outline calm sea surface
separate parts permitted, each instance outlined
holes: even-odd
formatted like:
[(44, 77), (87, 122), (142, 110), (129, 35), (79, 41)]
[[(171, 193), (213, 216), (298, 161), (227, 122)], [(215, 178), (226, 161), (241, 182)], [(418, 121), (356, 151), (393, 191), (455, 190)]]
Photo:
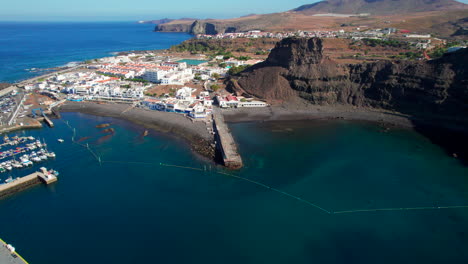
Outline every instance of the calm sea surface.
[[(59, 182), (49, 187), (40, 185), (0, 201), (0, 237), (13, 244), (28, 261), (35, 264), (132, 263), (357, 263), (468, 263), (468, 209), (360, 212), (328, 214), (315, 206), (332, 212), (374, 209), (468, 205), (468, 169), (420, 134), (407, 130), (394, 129), (382, 134), (379, 127), (371, 124), (340, 121), (232, 124), (231, 128), (246, 165), (240, 172), (229, 172), (195, 156), (184, 142), (166, 135), (152, 133), (146, 139), (140, 136), (144, 129), (119, 120), (66, 112), (61, 120), (55, 120), (56, 127), (17, 133), (43, 138), (57, 155), (56, 159), (40, 165), (60, 171)], [(152, 33), (152, 26), (127, 23), (33, 23), (0, 23), (0, 81), (15, 81), (36, 75), (24, 69), (59, 66), (71, 62), (106, 56), (117, 51), (166, 48), (188, 38), (185, 34)], [(83, 146), (71, 143), (73, 131), (64, 121), (76, 130), (76, 139), (80, 139), (99, 155), (102, 164)], [(94, 126), (110, 121), (117, 132), (111, 138)], [(288, 194), (281, 194), (248, 181), (226, 175), (226, 173), (263, 184)], [(11, 173), (15, 178), (39, 169), (36, 167)], [(4, 181), (10, 174), (0, 174), (0, 181)], [(58, 138), (66, 139), (64, 143), (57, 143)]]
[[(140, 137), (143, 129), (119, 120), (66, 112), (62, 117), (76, 130), (77, 138), (90, 137), (80, 143), (87, 144), (101, 157), (102, 165), (84, 147), (71, 143), (72, 130), (63, 122), (56, 120), (56, 128), (28, 131), (23, 134), (44, 138), (49, 144), (49, 149), (57, 152), (57, 158), (42, 165), (61, 171), (59, 182), (50, 187), (38, 186), (0, 201), (0, 236), (13, 244), (26, 259), (35, 264), (136, 263), (468, 263), (468, 209), (355, 213), (330, 215), (308, 204), (248, 182), (221, 174), (225, 172), (263, 183), (332, 211), (429, 206), (468, 205), (468, 169), (423, 137), (411, 131), (395, 129), (383, 134), (377, 126), (343, 121), (297, 122), (259, 124), (249, 123), (230, 125), (247, 166), (239, 172), (228, 172), (194, 156), (185, 143), (170, 137), (154, 133), (144, 139)], [(108, 139), (95, 125), (110, 121), (117, 132)], [(202, 171), (160, 165), (161, 163), (196, 168)], [(65, 138), (65, 143), (57, 143), (57, 138)], [(16, 175), (23, 175), (30, 171), (23, 170)]]
[(40, 23), (0, 22), (0, 82), (13, 82), (45, 73), (32, 70), (32, 68), (41, 69), (67, 65), (68, 63), (102, 57), (111, 56), (115, 52), (134, 50), (145, 50), (164, 49), (188, 39), (190, 35), (183, 33), (160, 33), (152, 32), (154, 25), (140, 24), (131, 22), (87, 23)]

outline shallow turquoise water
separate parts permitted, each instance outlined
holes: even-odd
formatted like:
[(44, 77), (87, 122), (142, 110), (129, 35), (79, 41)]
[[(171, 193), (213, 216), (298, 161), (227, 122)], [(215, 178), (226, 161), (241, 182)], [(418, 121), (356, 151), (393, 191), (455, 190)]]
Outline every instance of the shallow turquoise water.
[[(30, 131), (25, 134), (44, 137), (58, 158), (44, 165), (60, 170), (59, 183), (49, 187), (38, 186), (0, 201), (0, 237), (12, 244), (31, 264), (73, 263), (352, 263), (466, 263), (468, 259), (468, 210), (382, 212), (329, 215), (307, 204), (247, 182), (216, 173), (224, 170), (194, 156), (185, 143), (165, 135), (153, 134), (144, 139), (139, 136), (143, 129), (119, 120), (72, 113), (62, 115), (77, 130), (78, 137), (91, 137), (86, 142), (106, 161), (119, 162), (100, 165), (86, 149), (70, 142), (71, 131), (62, 121), (55, 121), (56, 128)], [(231, 127), (247, 167), (231, 173), (267, 184), (333, 211), (374, 208), (455, 205), (468, 205), (468, 169), (423, 137), (411, 131), (395, 129), (381, 134), (379, 127), (370, 124), (341, 121), (319, 121), (321, 122), (253, 123), (232, 124)], [(106, 140), (95, 125), (111, 121), (116, 131), (115, 136)], [(200, 168), (204, 171), (159, 166), (160, 163)], [(56, 138), (64, 138), (67, 142), (59, 144)]]
[(203, 63), (207, 62), (208, 61), (201, 60), (197, 60), (183, 59), (185, 60), (181, 60), (177, 62), (185, 62), (189, 65), (194, 65), (196, 66)]

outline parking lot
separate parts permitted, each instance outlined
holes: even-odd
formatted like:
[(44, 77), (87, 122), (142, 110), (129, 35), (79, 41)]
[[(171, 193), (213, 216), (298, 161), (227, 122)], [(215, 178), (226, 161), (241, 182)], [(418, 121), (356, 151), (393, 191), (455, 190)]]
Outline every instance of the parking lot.
[(6, 125), (14, 113), (16, 109), (18, 104), (22, 98), (22, 94), (18, 93), (15, 91), (7, 95), (0, 97), (0, 125)]

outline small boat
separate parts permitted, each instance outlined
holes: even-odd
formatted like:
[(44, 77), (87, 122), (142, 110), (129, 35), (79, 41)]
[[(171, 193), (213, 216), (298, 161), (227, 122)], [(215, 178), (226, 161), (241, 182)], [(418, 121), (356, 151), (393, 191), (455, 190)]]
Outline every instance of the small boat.
[(63, 143), (65, 141), (62, 139), (57, 139), (58, 142)]
[(144, 137), (148, 136), (149, 132), (148, 130), (145, 130), (143, 134), (141, 135)]
[(5, 180), (5, 183), (9, 183), (14, 181), (11, 175), (10, 177)]
[(55, 170), (49, 170), (49, 174), (51, 174), (55, 176), (58, 176), (59, 174), (59, 172)]
[(53, 152), (46, 152), (45, 155), (50, 158), (55, 158), (56, 156), (57, 155)]

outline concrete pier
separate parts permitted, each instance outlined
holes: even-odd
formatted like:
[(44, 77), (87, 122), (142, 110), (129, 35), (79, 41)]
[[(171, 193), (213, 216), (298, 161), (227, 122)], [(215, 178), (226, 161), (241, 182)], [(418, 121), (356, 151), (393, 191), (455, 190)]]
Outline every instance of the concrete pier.
[(49, 127), (54, 127), (54, 125), (52, 121), (44, 114), (44, 116), (43, 114), (44, 120)]
[(47, 185), (57, 181), (57, 177), (53, 175), (48, 175), (47, 171), (42, 170), (41, 172), (36, 172), (26, 176), (18, 178), (13, 181), (9, 183), (0, 184), (0, 198), (16, 193), (20, 191), (36, 185), (41, 183), (41, 182)]
[(11, 245), (9, 245), (4, 241), (0, 238), (0, 263), (10, 264), (27, 264), (29, 263), (15, 251), (13, 253), (11, 250)]
[(217, 108), (213, 109), (213, 114), (214, 126), (216, 134), (215, 138), (217, 142), (217, 146), (222, 154), (223, 161), (225, 166), (231, 169), (238, 169), (242, 168), (243, 164), (242, 159), (238, 151), (237, 146), (231, 133), (228, 127), (225, 122), (222, 114)]

